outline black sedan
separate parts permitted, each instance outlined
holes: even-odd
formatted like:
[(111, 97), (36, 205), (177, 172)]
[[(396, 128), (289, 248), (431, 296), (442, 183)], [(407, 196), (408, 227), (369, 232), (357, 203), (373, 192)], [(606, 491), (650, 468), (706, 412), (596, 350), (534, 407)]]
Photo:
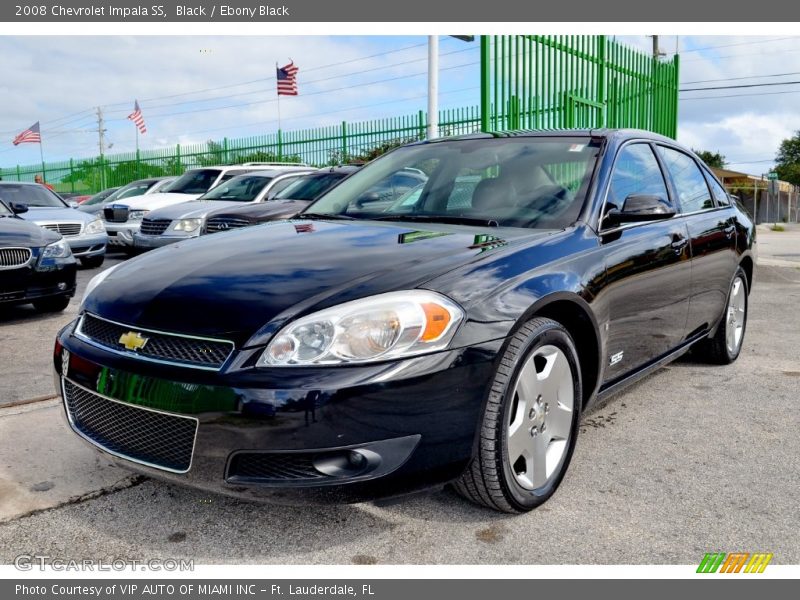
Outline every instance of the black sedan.
[[(353, 501), (393, 495), (450, 482), (471, 501), (505, 512), (528, 511), (550, 498), (563, 478), (575, 447), (581, 411), (693, 348), (698, 358), (717, 364), (733, 363), (742, 348), (756, 252), (754, 224), (729, 197), (709, 169), (692, 153), (669, 139), (639, 131), (592, 130), (563, 132), (485, 134), (406, 145), (376, 160), (329, 191), (295, 219), (203, 238), (168, 247), (105, 271), (91, 282), (77, 320), (58, 333), (54, 363), (68, 421), (76, 434), (133, 469), (172, 481), (239, 496), (284, 502), (306, 500)], [(411, 171), (426, 181), (420, 193), (377, 211), (364, 202), (387, 177)]]
[(282, 190), (267, 202), (250, 203), (234, 207), (221, 208), (209, 213), (202, 234), (215, 233), (252, 225), (294, 217), (314, 201), (343, 179), (358, 170), (359, 166), (349, 165), (342, 165), (319, 170), (302, 176)]
[(27, 212), (27, 207), (20, 204), (7, 205), (0, 200), (0, 308), (10, 305), (32, 303), (37, 310), (47, 312), (64, 310), (75, 292), (77, 264), (68, 245), (59, 234), (19, 218), (15, 214)]

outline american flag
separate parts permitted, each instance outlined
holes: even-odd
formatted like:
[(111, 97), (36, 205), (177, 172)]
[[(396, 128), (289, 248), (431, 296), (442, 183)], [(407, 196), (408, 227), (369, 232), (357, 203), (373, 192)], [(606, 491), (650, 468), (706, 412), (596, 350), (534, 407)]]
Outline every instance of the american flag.
[(296, 75), (299, 70), (292, 61), (292, 62), (278, 69), (276, 64), (277, 76), (277, 95), (285, 95), (294, 96), (298, 95), (297, 80)]
[(135, 100), (134, 111), (126, 117), (132, 121), (138, 129), (141, 134), (145, 134), (147, 130), (145, 124), (140, 107), (137, 100)]
[(38, 121), (30, 127), (16, 136), (13, 141), (14, 146), (24, 143), (41, 143), (40, 125)]

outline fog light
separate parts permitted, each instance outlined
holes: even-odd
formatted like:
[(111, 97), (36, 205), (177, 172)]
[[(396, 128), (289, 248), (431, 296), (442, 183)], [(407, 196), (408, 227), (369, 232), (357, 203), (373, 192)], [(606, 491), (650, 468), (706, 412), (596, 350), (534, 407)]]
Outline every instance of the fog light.
[(64, 282), (62, 282), (57, 285), (58, 290), (63, 291), (67, 289), (67, 284)]
[(381, 456), (372, 451), (367, 449), (359, 449), (355, 450), (346, 450), (324, 453), (314, 458), (313, 465), (316, 470), (331, 477), (353, 477), (362, 475), (377, 468), (381, 462)]

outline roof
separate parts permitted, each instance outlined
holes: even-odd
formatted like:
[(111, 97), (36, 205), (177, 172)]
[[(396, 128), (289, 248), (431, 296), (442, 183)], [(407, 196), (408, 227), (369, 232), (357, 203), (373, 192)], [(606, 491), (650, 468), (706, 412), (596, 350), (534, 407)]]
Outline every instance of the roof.
[(638, 138), (643, 138), (674, 143), (675, 140), (654, 132), (637, 129), (589, 128), (579, 129), (555, 129), (502, 131), (490, 132), (478, 132), (466, 135), (433, 139), (416, 142), (416, 144), (437, 143), (455, 140), (484, 139), (518, 137), (593, 137), (629, 139)]

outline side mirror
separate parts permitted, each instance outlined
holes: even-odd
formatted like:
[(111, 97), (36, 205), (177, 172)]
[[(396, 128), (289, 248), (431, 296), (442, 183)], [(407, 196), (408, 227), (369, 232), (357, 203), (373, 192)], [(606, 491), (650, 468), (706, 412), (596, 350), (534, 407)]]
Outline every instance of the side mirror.
[(625, 199), (622, 209), (612, 209), (606, 215), (606, 223), (611, 226), (627, 223), (652, 221), (669, 219), (676, 215), (675, 209), (663, 198), (657, 195), (639, 194), (632, 194)]
[(80, 206), (78, 202), (74, 201), (71, 201), (68, 203), (70, 207), (74, 209), (79, 207)]
[(11, 202), (9, 205), (10, 208), (14, 214), (22, 214), (28, 212), (28, 206), (24, 204)]

